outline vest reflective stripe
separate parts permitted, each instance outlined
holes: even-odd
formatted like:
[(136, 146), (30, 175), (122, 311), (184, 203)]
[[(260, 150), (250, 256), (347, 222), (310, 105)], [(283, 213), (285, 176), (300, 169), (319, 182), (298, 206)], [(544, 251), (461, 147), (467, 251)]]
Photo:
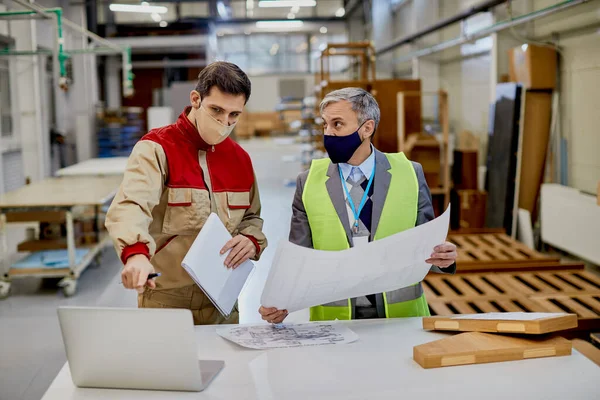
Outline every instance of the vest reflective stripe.
[[(330, 163), (329, 159), (313, 160), (304, 189), (302, 197), (311, 230), (314, 249), (336, 251), (350, 248), (345, 231), (329, 195), (325, 184), (329, 178), (327, 174)], [(389, 172), (392, 177), (377, 230), (373, 239), (378, 240), (415, 226), (418, 207), (418, 181), (412, 164), (403, 153), (385, 154), (391, 166)], [(421, 284), (417, 283), (413, 286), (396, 290), (383, 294), (386, 317), (406, 317), (420, 315), (430, 315)], [(354, 301), (342, 300), (311, 308), (311, 321), (320, 320), (349, 319), (353, 317)]]

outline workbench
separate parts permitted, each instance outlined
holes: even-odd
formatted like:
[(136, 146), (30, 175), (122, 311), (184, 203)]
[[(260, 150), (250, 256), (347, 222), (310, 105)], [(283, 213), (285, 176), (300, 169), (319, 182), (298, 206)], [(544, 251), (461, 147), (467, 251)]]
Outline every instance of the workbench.
[(446, 337), (447, 334), (423, 331), (421, 318), (342, 322), (359, 335), (358, 342), (344, 345), (331, 345), (262, 351), (245, 349), (223, 339), (215, 333), (216, 326), (196, 326), (199, 359), (225, 360), (225, 367), (204, 392), (194, 393), (154, 392), (131, 390), (81, 389), (73, 385), (67, 363), (61, 370), (41, 400), (88, 400), (105, 399), (118, 400), (141, 399), (230, 399), (234, 400), (273, 399), (297, 400), (334, 399), (395, 399), (445, 400), (456, 399), (530, 399), (561, 400), (596, 399), (600, 388), (600, 368), (575, 350), (571, 356), (533, 359), (521, 361), (450, 367), (424, 370), (413, 359), (413, 346)]
[[(68, 297), (76, 292), (77, 280), (85, 268), (95, 259), (97, 260), (101, 250), (110, 243), (108, 235), (102, 233), (98, 221), (102, 207), (111, 201), (119, 187), (122, 177), (118, 176), (103, 177), (93, 176), (78, 177), (51, 178), (32, 183), (0, 196), (0, 298), (8, 296), (12, 279), (19, 277), (57, 277), (64, 278), (58, 283)], [(66, 245), (68, 256), (68, 266), (60, 267), (49, 267), (48, 264), (32, 265), (25, 268), (13, 268), (8, 247), (7, 234), (7, 224), (12, 222), (25, 223), (43, 221), (66, 223)], [(96, 244), (75, 247), (74, 220), (79, 214), (89, 213), (92, 208), (95, 221)]]
[(60, 169), (55, 174), (60, 177), (65, 176), (122, 176), (125, 171), (128, 157), (108, 157), (106, 158), (97, 158), (91, 159)]

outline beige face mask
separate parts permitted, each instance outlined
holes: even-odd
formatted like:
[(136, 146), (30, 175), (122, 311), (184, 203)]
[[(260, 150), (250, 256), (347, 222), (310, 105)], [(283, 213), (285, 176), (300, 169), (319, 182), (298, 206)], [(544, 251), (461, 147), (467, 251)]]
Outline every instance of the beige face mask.
[(204, 107), (200, 106), (196, 114), (196, 125), (203, 140), (210, 145), (216, 145), (224, 141), (231, 133), (237, 123), (227, 126), (222, 124), (211, 115), (209, 113)]

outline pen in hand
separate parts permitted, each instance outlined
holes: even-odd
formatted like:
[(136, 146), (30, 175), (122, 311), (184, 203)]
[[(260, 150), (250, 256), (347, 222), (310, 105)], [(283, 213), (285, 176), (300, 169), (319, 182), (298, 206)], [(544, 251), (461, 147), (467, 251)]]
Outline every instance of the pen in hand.
[[(147, 280), (153, 279), (161, 276), (161, 273), (151, 273), (150, 275), (149, 273)], [(119, 284), (122, 284), (122, 282), (119, 282)]]

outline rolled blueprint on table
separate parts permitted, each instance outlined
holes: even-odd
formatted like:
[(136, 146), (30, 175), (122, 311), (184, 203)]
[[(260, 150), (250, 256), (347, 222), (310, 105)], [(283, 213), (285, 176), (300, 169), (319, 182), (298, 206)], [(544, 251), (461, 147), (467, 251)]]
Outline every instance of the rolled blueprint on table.
[(306, 248), (287, 242), (280, 242), (261, 297), (261, 304), (266, 307), (274, 307), (292, 312), (318, 305), (340, 300), (400, 289), (422, 281), (432, 266), (424, 261), (431, 256), (435, 246), (442, 244), (446, 239), (449, 225), (450, 205), (440, 217), (411, 229), (362, 246), (341, 251), (323, 251)]

